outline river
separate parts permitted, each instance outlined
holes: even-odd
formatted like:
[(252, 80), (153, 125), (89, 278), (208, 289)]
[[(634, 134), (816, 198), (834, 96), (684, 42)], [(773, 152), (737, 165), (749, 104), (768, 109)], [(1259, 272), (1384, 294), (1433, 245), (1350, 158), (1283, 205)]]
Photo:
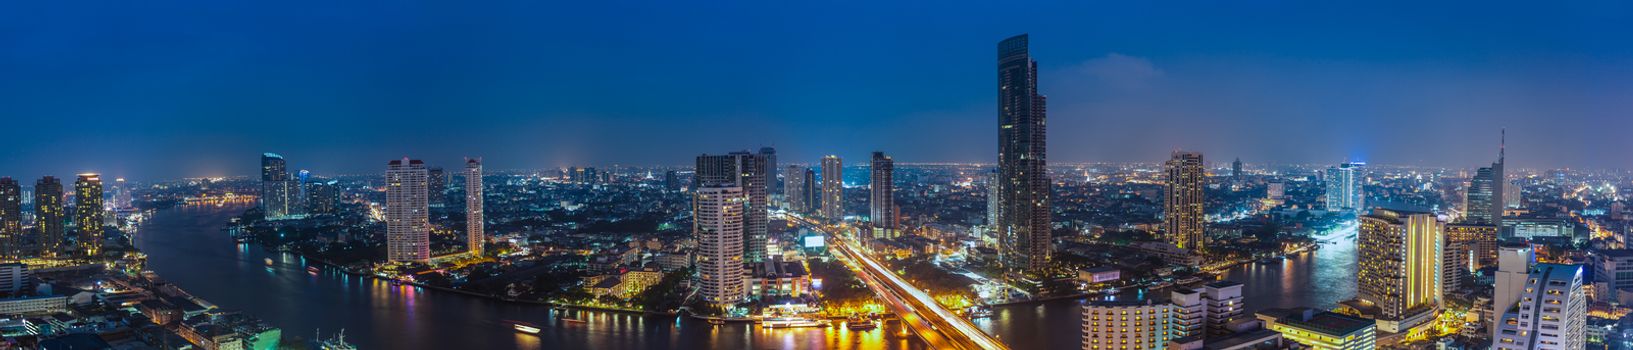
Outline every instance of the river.
[[(922, 349), (924, 345), (892, 322), (873, 331), (855, 332), (842, 328), (822, 329), (763, 330), (743, 323), (717, 327), (690, 318), (587, 311), (568, 311), (570, 317), (586, 319), (586, 323), (563, 323), (553, 309), (538, 305), (510, 303), (347, 276), (331, 269), (312, 275), (302, 258), (236, 243), (220, 229), (229, 218), (245, 210), (243, 206), (194, 206), (161, 210), (139, 228), (135, 241), (148, 256), (148, 268), (181, 288), (224, 309), (238, 310), (264, 319), (283, 329), (287, 340), (291, 335), (310, 340), (318, 329), (326, 336), (344, 328), (348, 340), (364, 349), (646, 349), (669, 348), (702, 349)], [(1347, 249), (1339, 245), (1287, 260), (1278, 268), (1250, 264), (1230, 271), (1230, 278), (1244, 283), (1249, 312), (1268, 307), (1316, 306), (1325, 308), (1353, 294), (1354, 259), (1352, 243)], [(992, 317), (975, 321), (975, 325), (1018, 349), (1077, 348), (1080, 343), (1080, 301), (1064, 300), (996, 308)], [(520, 320), (544, 326), (537, 335), (516, 333), (502, 320)]]

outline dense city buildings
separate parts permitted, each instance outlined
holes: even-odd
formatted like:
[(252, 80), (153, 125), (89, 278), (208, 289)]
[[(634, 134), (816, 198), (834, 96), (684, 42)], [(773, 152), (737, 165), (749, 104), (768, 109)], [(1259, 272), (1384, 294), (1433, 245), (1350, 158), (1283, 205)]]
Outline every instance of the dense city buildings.
[(1050, 257), (1053, 252), (1051, 237), (1051, 183), (1047, 168), (1046, 99), (1037, 88), (1039, 78), (1037, 64), (1030, 55), (1028, 35), (1022, 34), (1001, 41), (998, 45), (998, 141), (999, 199), (998, 222), (992, 225), (999, 237), (999, 249), (1001, 267), (1013, 275), (1037, 275), (1049, 270)]
[(1324, 181), (1326, 185), (1325, 197), (1328, 210), (1339, 211), (1345, 211), (1359, 215), (1365, 210), (1366, 195), (1363, 181), (1365, 176), (1363, 163), (1347, 162), (1327, 169), (1325, 175)]
[(821, 184), (819, 204), (821, 209), (819, 215), (828, 220), (835, 222), (842, 221), (844, 214), (843, 179), (843, 167), (841, 158), (835, 155), (830, 155), (822, 158), (820, 162), (821, 176)]
[(427, 191), (428, 173), (423, 161), (406, 158), (390, 161), (385, 176), (386, 180), (385, 199), (385, 219), (387, 223), (387, 259), (393, 262), (406, 262), (429, 263), (431, 258), (429, 236), (430, 227), (428, 215)]
[(1583, 349), (1587, 348), (1586, 334), (1587, 300), (1584, 289), (1586, 269), (1581, 265), (1537, 264), (1524, 282), (1517, 305), (1504, 308), (1498, 330), (1494, 335), (1493, 349), (1509, 350), (1530, 349), (1550, 350)]
[(1359, 263), (1358, 284), (1358, 298), (1365, 310), (1363, 314), (1376, 314), (1380, 331), (1398, 333), (1428, 322), (1440, 305), (1442, 296), (1440, 270), (1443, 258), (1441, 254), (1443, 227), (1433, 213), (1402, 211), (1378, 208), (1368, 215), (1360, 217), (1360, 231), (1356, 245)]
[(64, 189), (61, 181), (51, 176), (45, 176), (37, 181), (34, 188), (34, 213), (41, 254), (48, 257), (54, 257), (61, 253), (65, 247), (66, 236), (64, 227), (64, 223), (67, 218), (64, 205)]
[(1207, 183), (1202, 153), (1194, 152), (1174, 151), (1165, 166), (1166, 173), (1164, 192), (1164, 234), (1170, 243), (1179, 248), (1201, 253), (1206, 251), (1204, 197), (1204, 187)]
[(743, 288), (744, 247), (743, 243), (746, 196), (740, 187), (717, 183), (696, 188), (693, 209), (694, 214), (693, 239), (697, 241), (697, 249), (694, 253), (694, 265), (697, 270), (698, 292), (703, 299), (715, 305), (729, 305), (743, 300), (745, 295)]
[(96, 256), (101, 252), (103, 240), (103, 227), (105, 223), (103, 183), (99, 174), (79, 174), (75, 184), (75, 209), (74, 222), (76, 226), (77, 254), (81, 256)]
[(483, 206), (484, 202), (483, 171), (481, 158), (466, 158), (463, 176), (465, 181), (464, 188), (466, 208), (466, 240), (468, 253), (474, 257), (482, 257), (486, 238), (484, 231), (484, 225)]
[(23, 197), (20, 184), (10, 177), (0, 177), (0, 258), (14, 259), (23, 253), (21, 247), (23, 230), (22, 205)]
[(743, 233), (744, 259), (749, 262), (761, 262), (767, 259), (768, 227), (768, 196), (769, 180), (765, 165), (768, 160), (764, 154), (743, 151), (719, 155), (701, 155), (697, 157), (694, 178), (694, 188), (717, 186), (727, 186), (736, 187), (742, 190), (747, 200), (744, 204), (742, 223), (744, 227)]
[(870, 171), (870, 217), (874, 230), (873, 238), (891, 238), (897, 236), (899, 218), (894, 199), (893, 187), (894, 163), (891, 157), (881, 152), (873, 152)]

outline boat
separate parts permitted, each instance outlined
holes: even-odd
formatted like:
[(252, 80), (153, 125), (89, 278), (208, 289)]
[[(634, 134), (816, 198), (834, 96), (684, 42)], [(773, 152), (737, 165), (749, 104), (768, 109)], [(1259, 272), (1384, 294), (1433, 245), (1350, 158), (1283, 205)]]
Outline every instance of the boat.
[(709, 324), (718, 326), (720, 325), (724, 325), (726, 324), (725, 320), (719, 319), (709, 319), (708, 322)]
[(313, 266), (307, 266), (307, 271), (313, 274), (321, 273), (319, 269)]
[(530, 323), (519, 321), (505, 321), (511, 324), (512, 328), (517, 331), (522, 333), (533, 334), (538, 334), (542, 329), (536, 325)]
[(582, 319), (572, 318), (562, 317), (561, 320), (562, 320), (569, 323), (586, 323), (587, 321)]
[(274, 265), (274, 261), (270, 258), (265, 258), (264, 260), (265, 264), (269, 266)]
[[(356, 346), (344, 341), (344, 330), (342, 329), (334, 338), (326, 339), (317, 342), (316, 348), (320, 350), (358, 350)], [(322, 339), (321, 336), (315, 339)]]
[(826, 321), (809, 319), (796, 317), (774, 317), (761, 320), (761, 327), (766, 328), (789, 328), (812, 327), (820, 327), (829, 325)]
[(871, 320), (857, 317), (854, 317), (847, 320), (846, 323), (848, 329), (854, 331), (865, 331), (874, 329), (878, 327), (877, 323)]
[(991, 317), (992, 313), (990, 308), (983, 306), (973, 306), (968, 309), (967, 313), (968, 319), (978, 319)]

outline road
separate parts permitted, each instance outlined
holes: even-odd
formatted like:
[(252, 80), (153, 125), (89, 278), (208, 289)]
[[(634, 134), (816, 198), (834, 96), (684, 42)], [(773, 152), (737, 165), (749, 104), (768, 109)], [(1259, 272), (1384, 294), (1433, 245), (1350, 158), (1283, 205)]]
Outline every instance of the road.
[(791, 220), (804, 223), (821, 231), (828, 232), (830, 252), (834, 252), (855, 269), (871, 289), (901, 318), (902, 322), (928, 343), (933, 349), (1007, 349), (1006, 345), (977, 328), (973, 324), (937, 303), (929, 294), (913, 286), (861, 251), (856, 241), (827, 230), (809, 221), (790, 217)]

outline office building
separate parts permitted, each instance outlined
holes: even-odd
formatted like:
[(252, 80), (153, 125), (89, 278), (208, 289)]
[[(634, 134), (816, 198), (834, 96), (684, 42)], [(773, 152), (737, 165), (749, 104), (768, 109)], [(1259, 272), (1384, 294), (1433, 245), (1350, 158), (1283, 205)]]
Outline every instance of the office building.
[(1326, 202), (1327, 209), (1331, 211), (1345, 211), (1360, 215), (1365, 209), (1365, 194), (1363, 180), (1365, 176), (1363, 168), (1365, 164), (1354, 162), (1347, 162), (1327, 169), (1324, 180), (1326, 190), (1324, 195)]
[(767, 188), (768, 196), (779, 196), (783, 194), (782, 181), (780, 181), (779, 172), (780, 169), (777, 161), (775, 148), (771, 147), (761, 147), (759, 153), (764, 159), (763, 165), (766, 176), (768, 189)]
[(466, 158), (466, 162), (464, 174), (465, 184), (464, 188), (466, 208), (466, 228), (468, 251), (472, 257), (481, 257), (484, 253), (484, 245), (486, 241), (484, 229), (484, 196), (482, 163), (480, 158)]
[(429, 176), (423, 161), (406, 158), (389, 161), (386, 173), (386, 202), (385, 215), (387, 223), (387, 258), (393, 262), (430, 263), (427, 181)]
[(79, 174), (75, 186), (75, 221), (77, 232), (77, 253), (83, 256), (95, 256), (101, 253), (103, 228), (105, 222), (103, 182), (98, 174)]
[(1229, 333), (1227, 325), (1244, 317), (1242, 283), (1221, 280), (1208, 283), (1199, 288), (1178, 288), (1170, 293), (1170, 303), (1174, 309), (1174, 321), (1171, 328), (1172, 339), (1184, 343)]
[[(1593, 279), (1592, 283), (1596, 301), (1617, 302), (1623, 304), (1633, 304), (1633, 250), (1623, 249), (1615, 249), (1611, 250), (1600, 250), (1591, 257), (1593, 269)], [(1625, 293), (1629, 294), (1625, 300), (1621, 295)]]
[(22, 255), (20, 246), (23, 231), (22, 224), (22, 192), (20, 184), (10, 177), (0, 177), (0, 258), (14, 259)]
[(1281, 333), (1284, 338), (1314, 350), (1370, 350), (1376, 347), (1376, 323), (1372, 320), (1308, 308), (1295, 308), (1291, 309), (1270, 309), (1257, 313), (1256, 317), (1263, 322), (1265, 328)]
[(37, 181), (34, 190), (34, 204), (36, 228), (38, 232), (42, 256), (56, 257), (66, 248), (65, 244), (66, 238), (64, 224), (67, 218), (63, 202), (64, 198), (64, 188), (59, 180), (51, 176), (45, 176)]
[[(1525, 243), (1506, 243), (1499, 247), (1498, 268), (1495, 277), (1495, 284), (1493, 292), (1492, 313), (1493, 317), (1499, 317), (1515, 306), (1524, 290), (1531, 266), (1536, 262), (1533, 247)], [(1487, 324), (1491, 327), (1490, 334), (1498, 334), (1498, 323), (1496, 319), (1487, 319)]]
[(809, 180), (806, 176), (807, 169), (803, 167), (791, 165), (786, 168), (783, 182), (784, 200), (787, 206), (786, 210), (791, 212), (805, 214), (811, 206), (812, 201), (809, 197), (808, 187), (807, 184)]
[(1375, 308), (1380, 331), (1398, 333), (1429, 321), (1440, 304), (1442, 293), (1441, 273), (1443, 228), (1433, 213), (1402, 211), (1378, 208), (1370, 214), (1360, 217), (1360, 230), (1357, 241), (1358, 265), (1358, 299), (1367, 306)]
[[(1466, 196), (1465, 223), (1480, 224), (1503, 227), (1504, 187), (1506, 181), (1504, 173), (1506, 131), (1503, 130), (1503, 140), (1500, 144), (1498, 160), (1489, 167), (1483, 167), (1476, 170), (1476, 174), (1471, 180)], [(1508, 236), (1508, 232), (1499, 232), (1499, 240), (1508, 241), (1513, 236)]]
[(870, 219), (875, 230), (874, 238), (891, 238), (898, 236), (898, 216), (893, 194), (893, 184), (894, 164), (892, 158), (882, 152), (873, 152), (871, 166), (870, 191)]
[(1584, 349), (1588, 346), (1586, 338), (1587, 304), (1584, 289), (1584, 269), (1583, 265), (1537, 264), (1524, 281), (1523, 288), (1515, 306), (1507, 308), (1503, 313), (1493, 340), (1492, 349), (1505, 350), (1533, 349), (1544, 350)]
[(842, 161), (838, 156), (830, 155), (822, 158), (820, 163), (821, 177), (820, 216), (833, 222), (839, 222), (843, 220), (843, 170)]
[(1166, 173), (1164, 191), (1164, 233), (1168, 241), (1178, 247), (1197, 253), (1205, 251), (1205, 236), (1204, 186), (1206, 185), (1203, 154), (1195, 152), (1175, 151), (1165, 165)]
[(681, 186), (679, 178), (677, 171), (673, 170), (666, 170), (664, 176), (664, 189), (670, 191), (676, 191), (680, 190)]
[(295, 212), (294, 208), (295, 202), (291, 200), (298, 190), (290, 174), (287, 170), (287, 165), (284, 157), (274, 153), (264, 153), (261, 158), (261, 191), (259, 199), (264, 218), (268, 220), (275, 220), (287, 218)]
[(1034, 275), (1047, 272), (1052, 251), (1051, 228), (1050, 179), (1047, 171), (1046, 150), (1046, 97), (1039, 92), (1037, 63), (1031, 58), (1029, 51), (1029, 36), (1023, 34), (1002, 40), (998, 46), (998, 116), (999, 220), (994, 226), (999, 239), (1000, 266), (1011, 275)]
[(1485, 225), (1463, 224), (1449, 224), (1445, 225), (1448, 247), (1455, 245), (1462, 245), (1457, 249), (1467, 249), (1469, 258), (1470, 269), (1475, 270), (1482, 269), (1489, 266), (1495, 266), (1497, 262), (1498, 230), (1495, 226)]
[(443, 168), (439, 166), (434, 166), (427, 169), (428, 180), (427, 184), (428, 204), (431, 207), (435, 207), (440, 208), (446, 206), (446, 192), (448, 181)]
[(1243, 175), (1243, 164), (1240, 159), (1241, 158), (1236, 158), (1232, 163), (1231, 179), (1233, 183), (1240, 183)]
[(705, 301), (717, 305), (728, 305), (743, 301), (745, 295), (743, 279), (744, 255), (743, 237), (745, 216), (743, 211), (747, 206), (747, 199), (742, 188), (726, 185), (708, 185), (694, 190), (694, 216), (693, 239), (698, 243), (694, 254), (698, 292)]
[(1087, 350), (1165, 349), (1172, 336), (1170, 328), (1175, 311), (1169, 304), (1152, 302), (1151, 300), (1134, 300), (1132, 301), (1085, 301), (1082, 307), (1082, 337), (1081, 348)]
[(1535, 215), (1525, 215), (1527, 216), (1509, 217), (1504, 219), (1501, 225), (1501, 236), (1511, 239), (1523, 239), (1528, 240), (1541, 237), (1561, 237), (1569, 239), (1575, 237), (1575, 223), (1567, 218)]
[(0, 265), (0, 296), (9, 297), (13, 297), (25, 294), (33, 293), (35, 285), (31, 272), (27, 265), (20, 263), (4, 263)]
[(768, 232), (768, 209), (769, 201), (767, 193), (768, 185), (764, 164), (764, 155), (741, 151), (720, 155), (699, 155), (696, 160), (696, 172), (694, 176), (694, 188), (726, 186), (736, 187), (743, 191), (747, 201), (744, 204), (742, 221), (744, 228), (742, 234), (745, 258), (749, 262), (763, 262), (767, 256)]

